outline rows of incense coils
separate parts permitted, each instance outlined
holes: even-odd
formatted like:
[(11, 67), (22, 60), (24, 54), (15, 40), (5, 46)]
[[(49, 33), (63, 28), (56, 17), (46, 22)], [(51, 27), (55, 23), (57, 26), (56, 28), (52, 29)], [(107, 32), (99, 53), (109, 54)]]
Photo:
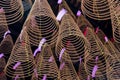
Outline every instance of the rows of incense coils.
[[(90, 23), (81, 13), (82, 12), (78, 10), (77, 17), (72, 12), (68, 6), (66, 2), (67, 1), (58, 0), (59, 8), (59, 12), (57, 16), (55, 16), (47, 0), (35, 0), (33, 4), (33, 0), (23, 0), (25, 1), (19, 0), (20, 1), (14, 0), (10, 0), (5, 3), (5, 1), (0, 1), (0, 6), (5, 5), (0, 10), (0, 38), (2, 38), (2, 40), (0, 44), (0, 65), (0, 76), (0, 80), (93, 80), (119, 80), (120, 78), (120, 60), (119, 33), (116, 33), (117, 37), (115, 35), (115, 41), (110, 41), (107, 37), (103, 32), (103, 31), (98, 28), (94, 29), (92, 25)], [(25, 22), (24, 22), (22, 30), (15, 43), (13, 43), (13, 40), (11, 36), (11, 32), (9, 29), (8, 25), (12, 24), (20, 20), (23, 15), (23, 10), (27, 10), (31, 7), (32, 5), (32, 7)], [(84, 8), (88, 5), (88, 0), (80, 1), (80, 2), (85, 4), (82, 5), (83, 9), (83, 13), (87, 15), (87, 10)], [(95, 6), (101, 2), (96, 2), (93, 9), (97, 16), (101, 12), (97, 9), (101, 9)], [(99, 16), (95, 17), (95, 19), (97, 18), (106, 19), (110, 18), (109, 15), (101, 16), (104, 14), (100, 14)], [(10, 16), (9, 9), (8, 11), (10, 5), (11, 11), (15, 11), (14, 16)], [(110, 15), (115, 15), (115, 17), (119, 16), (113, 13)], [(26, 6), (25, 3), (28, 5), (27, 8), (23, 8)], [(5, 6), (6, 4), (10, 4), (9, 6)], [(18, 7), (12, 7), (15, 6), (18, 5)], [(109, 6), (107, 5), (106, 6), (102, 6), (104, 7)], [(15, 18), (14, 19), (15, 16), (19, 16)], [(93, 14), (89, 15), (91, 17), (92, 15)], [(107, 7), (107, 8), (105, 11), (109, 8)], [(105, 13), (108, 14), (109, 12)], [(111, 9), (113, 8), (112, 6)], [(117, 25), (117, 20), (116, 23)], [(118, 28), (119, 24), (117, 27)]]

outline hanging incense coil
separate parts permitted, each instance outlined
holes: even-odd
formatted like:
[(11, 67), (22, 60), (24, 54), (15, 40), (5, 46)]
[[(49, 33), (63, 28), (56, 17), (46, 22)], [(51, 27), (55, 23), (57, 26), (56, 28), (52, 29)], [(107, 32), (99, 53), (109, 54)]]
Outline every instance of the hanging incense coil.
[(34, 67), (33, 55), (31, 49), (29, 41), (29, 38), (26, 31), (23, 31), (23, 34), (21, 38), (19, 36), (18, 38), (13, 49), (7, 64), (5, 68), (5, 74), (10, 77), (12, 78), (16, 78), (14, 77), (19, 76), (19, 78), (21, 78), (25, 79), (27, 77), (33, 76), (32, 75)]
[(60, 66), (61, 65), (64, 63), (65, 63), (63, 67), (58, 69), (61, 71), (60, 72), (60, 79), (63, 80), (80, 80), (76, 72), (70, 57), (69, 54), (68, 54), (65, 52), (64, 51), (62, 58), (60, 62)]
[(82, 15), (77, 18), (77, 22), (78, 26), (83, 33), (86, 27), (90, 27), (90, 28), (94, 29), (90, 22), (81, 14)]
[(4, 69), (6, 65), (5, 59), (3, 58), (4, 57), (0, 58), (0, 65), (1, 63), (0, 68), (0, 80), (7, 80), (6, 75), (5, 77)]
[(38, 46), (40, 40), (44, 37), (47, 41), (47, 42), (50, 46), (54, 46), (58, 35), (58, 23), (55, 18), (55, 16), (52, 11), (47, 1), (48, 0), (36, 0), (33, 5), (32, 10), (31, 9), (30, 14), (25, 24), (26, 27), (27, 25), (27, 31), (29, 36), (30, 42), (33, 46)]
[(1, 0), (0, 2), (0, 6), (4, 9), (6, 17), (6, 18), (8, 25), (13, 24), (19, 21), (23, 16), (23, 8), (21, 0)]
[(7, 55), (10, 55), (14, 44), (13, 45), (13, 41), (11, 35), (6, 35), (6, 36), (2, 41), (0, 45), (0, 53), (3, 53)]
[(76, 22), (76, 18), (72, 11), (69, 7), (65, 0), (63, 0), (61, 4), (59, 6), (59, 10), (63, 9), (62, 8), (66, 9), (68, 13), (72, 16), (72, 17)]
[[(88, 75), (92, 75), (92, 71), (94, 66), (97, 65), (98, 67), (98, 68), (95, 75), (96, 75), (95, 78), (96, 80), (103, 79), (101, 80), (106, 80), (107, 79), (107, 75), (109, 75), (106, 73), (109, 73), (110, 66), (107, 66), (107, 61), (110, 65), (110, 62), (112, 62), (112, 58), (113, 58), (110, 54), (109, 56), (109, 51), (107, 49), (107, 47), (106, 49), (103, 45), (102, 47), (104, 47), (104, 51), (103, 52), (99, 52), (99, 54), (95, 55), (91, 55), (94, 53), (91, 53), (87, 54), (86, 58), (85, 59), (85, 68)], [(96, 57), (98, 57), (98, 60), (96, 60)]]
[(1, 8), (0, 11), (0, 38), (2, 38), (3, 37), (5, 32), (8, 30), (8, 26), (7, 25), (5, 13), (3, 8)]
[[(96, 65), (97, 64), (98, 66), (98, 71), (96, 73), (96, 79), (100, 79), (101, 77), (102, 80), (106, 80), (107, 73), (106, 72), (108, 71), (105, 71), (111, 67), (106, 67), (106, 62), (109, 61), (110, 63), (112, 55), (110, 53), (107, 49), (102, 43), (95, 33), (94, 32), (93, 30), (88, 27), (87, 26), (87, 30), (86, 37), (88, 40), (91, 46), (91, 48), (90, 53), (86, 53), (85, 60), (85, 65), (86, 73), (87, 71), (88, 75), (91, 75), (92, 74), (92, 70), (95, 64)], [(98, 56), (98, 59), (96, 64), (95, 58)]]
[(107, 1), (108, 0), (100, 0), (102, 1), (96, 0), (82, 0), (81, 3), (81, 8), (84, 15), (86, 15), (91, 18), (97, 20), (106, 20), (110, 19), (110, 14), (109, 5)]
[(23, 8), (24, 6), (24, 11), (27, 11), (31, 9), (29, 8), (31, 8), (33, 3), (32, 2), (31, 0), (22, 0)]
[(120, 43), (120, 1), (118, 0), (114, 1), (108, 0), (110, 7), (111, 18), (112, 26), (113, 34), (114, 40), (118, 43)]
[(86, 49), (89, 49), (89, 44), (86, 39), (83, 35), (81, 31), (80, 32), (79, 28), (72, 18), (69, 14), (65, 14), (63, 17), (62, 22), (61, 20), (61, 24), (60, 26), (58, 38), (56, 46), (56, 53), (57, 57), (59, 56), (60, 52), (62, 49), (63, 48), (67, 49), (65, 50), (69, 55), (71, 58), (72, 62), (78, 62), (81, 55), (82, 59), (84, 57), (84, 53), (88, 50)]
[(45, 76), (43, 75), (47, 75), (47, 77), (46, 79), (50, 80), (48, 79), (53, 80), (59, 80), (59, 73), (58, 68), (53, 55), (52, 52), (51, 48), (46, 42), (43, 46), (43, 48), (41, 52), (41, 53), (38, 54), (42, 57), (39, 57), (38, 61), (39, 61), (37, 64), (37, 68), (38, 76), (39, 80), (40, 80)]
[(97, 55), (104, 50), (104, 48), (100, 46), (103, 46), (102, 42), (100, 40), (94, 32), (95, 31), (90, 28), (88, 26), (87, 29), (86, 35), (85, 35), (90, 44), (91, 48), (90, 52), (93, 54), (90, 54), (94, 56)]

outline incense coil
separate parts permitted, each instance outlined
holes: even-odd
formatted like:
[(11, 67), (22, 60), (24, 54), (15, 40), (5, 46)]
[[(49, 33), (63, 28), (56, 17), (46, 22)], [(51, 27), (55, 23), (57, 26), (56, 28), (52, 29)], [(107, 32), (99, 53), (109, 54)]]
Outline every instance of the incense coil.
[(82, 15), (77, 18), (77, 22), (78, 26), (83, 33), (85, 31), (83, 30), (87, 27), (91, 27), (89, 28), (94, 29), (90, 22), (81, 14)]
[(120, 43), (120, 11), (119, 13), (120, 9), (120, 1), (118, 0), (114, 1), (108, 0), (110, 7), (111, 17), (112, 27), (114, 40), (118, 43)]
[(31, 12), (30, 10), (30, 15), (28, 16), (41, 16), (42, 15), (47, 16), (51, 18), (56, 19), (56, 18), (47, 0), (35, 0), (34, 4), (33, 4)]
[[(92, 74), (92, 70), (95, 64), (96, 65), (97, 64), (98, 66), (98, 70), (96, 74), (96, 79), (100, 79), (101, 77), (102, 80), (106, 80), (107, 72), (110, 67), (105, 67), (107, 66), (106, 63), (106, 62), (110, 62), (111, 60), (112, 55), (110, 53), (107, 49), (102, 43), (95, 33), (94, 34), (93, 30), (88, 27), (87, 26), (87, 30), (86, 37), (88, 40), (91, 46), (91, 48), (90, 53), (86, 53), (85, 60), (85, 67), (86, 71), (90, 76)], [(98, 55), (98, 60), (96, 64), (96, 62), (95, 59)]]
[[(45, 74), (47, 75), (47, 79), (55, 80), (59, 80), (59, 73), (58, 68), (53, 55), (52, 51), (50, 46), (46, 43), (46, 44), (43, 45), (43, 49), (42, 50), (40, 54), (39, 52), (39, 56), (40, 56), (38, 60), (40, 62), (37, 63), (37, 67), (36, 67), (38, 74), (38, 79), (41, 80)], [(51, 56), (52, 58), (52, 59), (50, 62), (49, 60)]]
[[(97, 68), (95, 79), (98, 80), (100, 79), (105, 80), (107, 79), (107, 76), (109, 72), (110, 66), (107, 66), (107, 62), (108, 63), (110, 64), (112, 61), (113, 56), (112, 56), (108, 54), (110, 52), (107, 50), (108, 49), (103, 46), (106, 50), (105, 49), (104, 53), (101, 52), (97, 55), (94, 55), (93, 57), (92, 53), (87, 54), (86, 58), (85, 59), (85, 69), (88, 75), (91, 75), (92, 73), (92, 71), (95, 65), (99, 66), (98, 67), (98, 70)], [(98, 60), (96, 62), (96, 58), (98, 55)]]
[[(24, 35), (22, 35), (21, 39), (19, 36), (18, 38), (13, 49), (7, 64), (5, 68), (5, 74), (8, 76), (12, 78), (15, 78), (17, 74), (19, 77), (20, 78), (30, 77), (32, 75), (34, 67), (33, 55), (31, 49), (29, 42), (29, 38), (26, 31), (23, 31)], [(13, 68), (19, 61), (21, 63), (16, 67), (18, 68), (13, 69)]]
[[(41, 39), (42, 38), (44, 37), (47, 41), (46, 41), (51, 47), (54, 46), (58, 35), (58, 24), (52, 11), (50, 8), (50, 7), (47, 1), (45, 0), (44, 1), (36, 0), (33, 6), (29, 16), (32, 17), (30, 18), (28, 17), (27, 21), (26, 22), (25, 26), (27, 26), (27, 31), (29, 36), (30, 42), (33, 46), (38, 46), (39, 42)], [(40, 6), (41, 5), (43, 6)]]
[(62, 19), (59, 31), (58, 39), (56, 45), (56, 54), (58, 58), (60, 53), (60, 52), (62, 49), (63, 48), (67, 49), (65, 50), (69, 55), (71, 58), (72, 62), (78, 62), (81, 55), (82, 59), (84, 56), (85, 51), (86, 53), (87, 47), (89, 50), (89, 44), (86, 39), (83, 35), (81, 31), (79, 29), (77, 25), (69, 14), (64, 14), (66, 15), (62, 17), (64, 18)]
[(90, 53), (91, 53), (93, 54), (90, 54), (94, 56), (99, 54), (99, 53), (104, 51), (104, 48), (102, 47), (103, 45), (99, 38), (97, 36), (91, 28), (87, 27), (87, 30), (86, 35), (85, 35), (90, 44), (91, 48)]
[[(64, 52), (60, 62), (60, 66), (61, 64), (62, 66), (63, 62), (65, 63), (62, 69), (59, 68), (60, 72), (60, 79), (63, 80), (69, 80), (67, 79), (72, 80), (80, 80), (76, 72), (70, 57), (69, 54), (68, 54), (65, 52)], [(67, 58), (64, 58), (65, 57)]]
[(102, 1), (96, 0), (82, 0), (81, 3), (81, 8), (84, 15), (86, 15), (91, 18), (97, 20), (106, 20), (110, 19), (110, 14), (109, 5), (107, 1), (108, 0), (100, 0)]
[(76, 18), (72, 11), (68, 5), (65, 0), (63, 0), (61, 4), (59, 5), (59, 9), (60, 11), (63, 7), (66, 11), (67, 9), (67, 11), (72, 17), (76, 22)]
[(0, 37), (1, 39), (4, 35), (4, 33), (8, 30), (7, 21), (6, 23), (6, 18), (5, 14), (4, 9), (1, 8), (0, 10), (4, 10), (0, 12)]
[(4, 69), (6, 65), (5, 59), (3, 58), (4, 57), (0, 58), (0, 65), (1, 63), (0, 68), (0, 80), (7, 80), (6, 75), (5, 77)]
[(13, 45), (13, 41), (11, 35), (6, 35), (6, 37), (1, 41), (0, 48), (0, 53), (4, 53), (5, 54), (10, 55), (14, 44)]
[(13, 24), (19, 21), (23, 16), (23, 9), (21, 0), (17, 1), (18, 0), (6, 0), (8, 1), (3, 0), (1, 1), (0, 2), (0, 6), (4, 9), (6, 17), (6, 18), (8, 25)]

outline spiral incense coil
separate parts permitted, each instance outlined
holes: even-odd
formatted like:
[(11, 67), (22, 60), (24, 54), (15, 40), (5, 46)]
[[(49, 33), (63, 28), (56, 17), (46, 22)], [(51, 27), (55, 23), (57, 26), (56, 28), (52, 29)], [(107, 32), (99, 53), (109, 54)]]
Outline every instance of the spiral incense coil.
[(30, 42), (33, 46), (38, 46), (40, 40), (44, 37), (47, 41), (47, 42), (51, 47), (54, 46), (58, 35), (58, 22), (57, 22), (53, 13), (47, 1), (45, 0), (36, 0), (33, 5), (32, 9), (28, 18), (25, 24), (26, 27), (27, 25), (27, 31), (29, 36)]
[[(94, 34), (93, 30), (88, 27), (87, 30), (87, 32), (86, 36), (91, 46), (91, 50), (90, 53), (86, 53), (85, 60), (85, 67), (86, 71), (90, 76), (92, 74), (92, 70), (95, 65), (98, 65), (98, 71), (96, 73), (96, 79), (100, 79), (101, 77), (102, 80), (106, 80), (106, 76), (107, 76), (106, 70), (110, 68), (111, 67), (106, 67), (106, 62), (109, 62), (110, 63), (112, 55), (110, 53), (107, 49), (102, 43), (95, 33)], [(98, 56), (98, 60), (96, 62), (95, 58)]]
[(0, 53), (4, 53), (5, 54), (10, 55), (14, 44), (13, 45), (13, 41), (11, 35), (7, 35), (2, 41), (0, 45)]
[(94, 54), (93, 56), (93, 53), (90, 53), (86, 54), (85, 61), (85, 66), (86, 72), (90, 75), (92, 75), (93, 69), (93, 68), (96, 64), (98, 67), (98, 68), (95, 75), (96, 75), (95, 78), (96, 80), (103, 79), (101, 80), (106, 80), (107, 74), (108, 73), (109, 73), (110, 66), (107, 65), (110, 64), (111, 64), (113, 60), (114, 57), (112, 56), (105, 46), (100, 46), (104, 48), (103, 52), (98, 52), (100, 53), (96, 55)]
[(77, 18), (77, 22), (78, 26), (82, 32), (83, 32), (86, 27), (90, 27), (90, 28), (94, 29), (90, 22), (82, 15)]
[(7, 79), (4, 72), (4, 68), (6, 65), (5, 59), (3, 58), (4, 57), (0, 58), (0, 65), (1, 63), (0, 68), (0, 80), (7, 80)]
[(23, 8), (24, 6), (24, 11), (27, 11), (31, 9), (29, 8), (31, 8), (33, 3), (32, 2), (31, 0), (22, 0)]
[(87, 27), (86, 37), (90, 44), (91, 48), (90, 52), (93, 53), (90, 55), (94, 55), (92, 56), (97, 55), (99, 55), (97, 54), (103, 53), (104, 49), (102, 46), (103, 46), (102, 42), (100, 40), (94, 32), (94, 30), (90, 29), (92, 28)]
[(118, 0), (114, 1), (108, 0), (110, 6), (111, 20), (112, 24), (113, 34), (114, 40), (118, 43), (120, 43), (120, 1)]
[(47, 75), (47, 77), (46, 79), (50, 80), (48, 79), (53, 80), (59, 80), (59, 73), (58, 68), (53, 55), (52, 52), (51, 48), (46, 42), (43, 46), (43, 48), (40, 54), (41, 58), (40, 56), (38, 61), (37, 68), (38, 76), (39, 80), (40, 80), (45, 76), (43, 75)]
[(64, 63), (65, 63), (63, 67), (59, 69), (60, 71), (60, 80), (80, 80), (76, 72), (70, 57), (69, 54), (68, 54), (65, 52), (64, 51), (62, 58), (60, 62), (60, 66), (61, 65)]
[(109, 6), (107, 0), (100, 0), (102, 1), (96, 0), (82, 0), (81, 3), (81, 8), (84, 15), (86, 15), (91, 18), (97, 20), (106, 20), (110, 19), (110, 13)]
[(46, 1), (48, 0), (35, 0), (35, 1), (30, 12), (28, 19), (32, 16), (41, 16), (41, 15), (49, 17), (55, 20), (56, 18), (48, 2)]
[(81, 31), (80, 32), (79, 28), (72, 18), (69, 14), (65, 14), (63, 17), (63, 19), (62, 19), (60, 27), (59, 32), (58, 38), (56, 46), (56, 55), (59, 56), (60, 52), (62, 49), (63, 48), (67, 49), (64, 51), (67, 52), (71, 58), (72, 62), (78, 62), (81, 55), (82, 59), (84, 56), (85, 51), (86, 53), (87, 48), (89, 48), (89, 44), (86, 39), (83, 35)]
[(2, 38), (4, 34), (8, 29), (8, 26), (7, 25), (5, 13), (3, 8), (1, 8), (0, 11), (0, 38)]
[(59, 10), (63, 9), (62, 8), (66, 9), (69, 14), (71, 15), (74, 20), (76, 20), (76, 18), (72, 11), (69, 7), (65, 0), (63, 0), (61, 4), (59, 6)]
[(8, 25), (13, 24), (19, 21), (23, 16), (23, 8), (21, 0), (1, 0), (0, 2), (0, 6), (4, 9), (6, 17), (6, 18)]
[(13, 50), (12, 48), (12, 52), (9, 59), (7, 64), (5, 68), (5, 71), (6, 75), (12, 78), (16, 78), (16, 76), (19, 76), (19, 78), (23, 78), (32, 76), (33, 71), (34, 67), (33, 55), (31, 49), (29, 41), (29, 38), (26, 31), (23, 31), (23, 34), (21, 38), (19, 36), (15, 44)]

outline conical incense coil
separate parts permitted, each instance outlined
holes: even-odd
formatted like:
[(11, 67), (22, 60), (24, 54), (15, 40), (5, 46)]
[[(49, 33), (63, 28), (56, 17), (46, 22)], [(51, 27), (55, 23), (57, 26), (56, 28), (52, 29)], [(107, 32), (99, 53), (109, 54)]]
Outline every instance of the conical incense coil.
[(63, 9), (62, 8), (66, 9), (69, 14), (71, 15), (74, 20), (76, 20), (76, 18), (72, 11), (69, 7), (65, 0), (63, 0), (61, 4), (59, 6), (59, 10)]
[(55, 80), (59, 80), (59, 73), (58, 68), (53, 55), (51, 49), (51, 48), (48, 44), (44, 44), (43, 47), (42, 51), (40, 52), (42, 53), (38, 53), (40, 54), (38, 55), (42, 57), (39, 57), (38, 61), (39, 61), (37, 64), (37, 71), (39, 80), (43, 79), (43, 78), (46, 74), (46, 79), (50, 80), (48, 79)]
[(29, 36), (30, 42), (33, 46), (38, 46), (40, 40), (44, 37), (47, 41), (47, 43), (51, 45), (52, 47), (55, 43), (57, 38), (58, 32), (58, 27), (55, 22), (56, 21), (51, 18), (46, 16), (37, 16), (34, 18), (36, 22), (33, 26), (31, 23), (32, 23), (31, 20), (27, 23), (30, 25), (27, 25), (27, 31)]
[[(85, 57), (85, 66), (87, 71), (89, 75), (92, 75), (92, 71), (95, 65), (99, 66), (98, 67), (98, 71), (96, 73), (96, 79), (103, 78), (101, 79), (106, 79), (107, 74), (106, 73), (106, 69), (110, 68), (108, 67), (106, 67), (106, 62), (109, 61), (110, 61), (111, 55), (109, 51), (107, 49), (102, 43), (95, 33), (94, 32), (93, 30), (88, 27), (87, 26), (87, 31), (86, 36), (91, 46), (91, 50), (89, 54), (88, 52)], [(98, 58), (96, 61), (95, 58), (98, 57)]]
[(26, 21), (25, 26), (27, 27), (27, 31), (29, 36), (30, 42), (33, 46), (38, 46), (40, 40), (44, 37), (47, 41), (47, 42), (50, 46), (54, 46), (58, 35), (58, 23), (55, 18), (55, 16), (52, 11), (47, 1), (45, 0), (36, 0), (33, 5), (32, 10), (31, 8), (30, 14), (27, 20)]
[(31, 0), (22, 0), (23, 8), (24, 6), (24, 11), (28, 11), (30, 8), (31, 10), (31, 8), (33, 4)]
[[(60, 68), (59, 66), (60, 74), (60, 79), (63, 80), (69, 80), (67, 79), (72, 80), (80, 80), (76, 72), (70, 57), (69, 54), (68, 54), (65, 52), (64, 51), (62, 58), (60, 62)], [(65, 57), (66, 57), (66, 58), (65, 59)]]
[(96, 0), (82, 0), (81, 3), (81, 8), (84, 15), (86, 15), (91, 18), (97, 20), (106, 20), (110, 19), (110, 14), (109, 5), (107, 1), (108, 0), (100, 0), (102, 1)]
[(63, 19), (62, 19), (60, 27), (59, 32), (58, 38), (56, 46), (56, 53), (57, 57), (59, 56), (60, 52), (62, 49), (63, 48), (67, 49), (64, 51), (67, 52), (71, 58), (72, 62), (78, 62), (81, 55), (82, 59), (84, 56), (85, 51), (86, 53), (87, 48), (89, 48), (89, 44), (86, 39), (83, 35), (81, 31), (80, 32), (79, 28), (72, 18), (69, 14), (65, 14), (63, 17)]
[(110, 7), (110, 11), (111, 17), (112, 27), (114, 40), (118, 43), (120, 43), (120, 1), (118, 0), (114, 1), (108, 0)]
[(93, 56), (103, 52), (104, 50), (103, 46), (102, 48), (103, 45), (99, 38), (97, 36), (91, 28), (87, 27), (86, 30), (86, 35), (85, 35), (90, 44), (91, 48), (90, 52), (93, 53), (90, 55), (94, 55)]
[(90, 28), (94, 29), (90, 22), (82, 15), (77, 18), (77, 22), (78, 26), (82, 32), (84, 31), (86, 27), (90, 27)]
[(2, 41), (0, 45), (0, 53), (4, 53), (5, 54), (10, 55), (14, 44), (13, 45), (13, 41), (11, 35), (6, 35), (6, 36)]
[[(105, 49), (104, 50), (103, 52), (98, 52), (100, 53), (96, 55), (94, 54), (93, 56), (93, 53), (90, 53), (86, 54), (85, 61), (85, 67), (86, 71), (88, 74), (89, 75), (93, 78), (100, 80), (98, 79), (106, 80), (107, 74), (107, 72), (109, 72), (108, 68), (109, 70), (110, 68), (110, 66), (107, 66), (107, 63), (111, 64), (109, 63), (113, 61), (112, 60), (113, 56), (110, 55), (110, 53), (105, 46), (101, 46)], [(93, 75), (94, 71), (94, 67), (97, 66), (98, 67), (96, 71), (94, 77)]]
[(0, 38), (2, 38), (4, 34), (8, 29), (8, 26), (7, 25), (5, 13), (3, 8), (1, 8), (0, 11)]
[(0, 80), (7, 80), (6, 76), (4, 72), (4, 67), (5, 69), (6, 63), (4, 57), (3, 57), (1, 58), (0, 59), (0, 65), (1, 63), (0, 68)]
[[(47, 0), (35, 0), (34, 4), (33, 4), (32, 8), (28, 17), (34, 16), (42, 16), (40, 15), (46, 16), (51, 18), (56, 19), (54, 14)], [(29, 19), (30, 18), (28, 18), (28, 19)]]
[(8, 25), (13, 24), (19, 21), (23, 16), (23, 8), (21, 0), (17, 1), (19, 0), (5, 0), (7, 1), (3, 0), (1, 1), (0, 2), (0, 6), (4, 9), (6, 17), (6, 18)]
[(16, 76), (18, 77), (19, 75), (19, 78), (23, 78), (32, 76), (33, 71), (34, 67), (33, 55), (31, 49), (29, 41), (29, 36), (28, 38), (27, 32), (23, 31), (23, 34), (21, 38), (19, 36), (15, 44), (9, 59), (5, 68), (5, 71), (6, 75), (12, 78), (15, 78)]

